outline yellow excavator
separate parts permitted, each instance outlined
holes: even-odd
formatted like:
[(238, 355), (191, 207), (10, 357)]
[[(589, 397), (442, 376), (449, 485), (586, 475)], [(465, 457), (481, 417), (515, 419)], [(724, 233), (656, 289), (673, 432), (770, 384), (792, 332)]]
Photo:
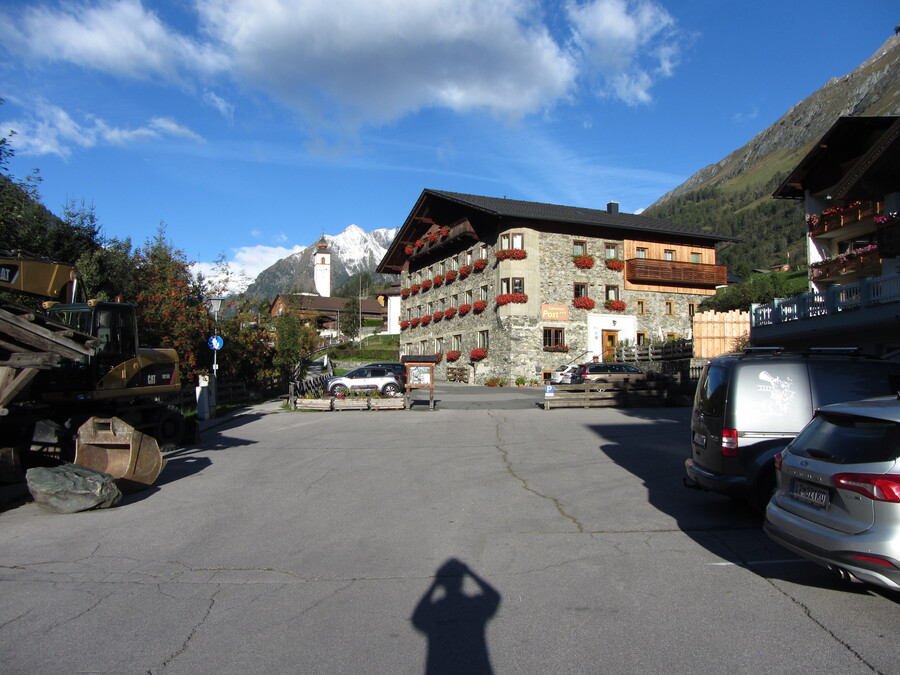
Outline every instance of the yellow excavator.
[(19, 481), (28, 467), (69, 461), (113, 475), (123, 490), (133, 491), (153, 485), (165, 465), (160, 448), (180, 441), (185, 423), (180, 411), (166, 404), (165, 399), (180, 392), (179, 363), (175, 350), (140, 347), (134, 305), (119, 302), (75, 301), (79, 293), (78, 277), (74, 266), (19, 251), (0, 251), (0, 288), (43, 299), (44, 313), (0, 297), (0, 425), (0, 480)]

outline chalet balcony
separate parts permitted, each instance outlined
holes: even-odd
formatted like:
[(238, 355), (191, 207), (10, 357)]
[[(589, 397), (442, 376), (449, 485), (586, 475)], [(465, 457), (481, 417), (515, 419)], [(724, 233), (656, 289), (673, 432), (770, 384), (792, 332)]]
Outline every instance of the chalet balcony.
[(668, 285), (673, 286), (713, 288), (727, 283), (727, 273), (726, 266), (641, 258), (633, 258), (626, 261), (625, 274), (626, 280), (631, 283)]
[(857, 202), (847, 207), (826, 210), (823, 214), (808, 216), (807, 221), (808, 231), (812, 237), (823, 237), (832, 238), (837, 237), (840, 231), (857, 224), (870, 224), (874, 227), (873, 218), (883, 212), (883, 206), (881, 202), (869, 201), (865, 202)]
[(809, 268), (810, 280), (814, 282), (832, 280), (842, 280), (851, 279), (863, 276), (876, 276), (881, 273), (882, 255), (876, 247), (871, 250), (841, 255), (828, 260), (810, 264)]

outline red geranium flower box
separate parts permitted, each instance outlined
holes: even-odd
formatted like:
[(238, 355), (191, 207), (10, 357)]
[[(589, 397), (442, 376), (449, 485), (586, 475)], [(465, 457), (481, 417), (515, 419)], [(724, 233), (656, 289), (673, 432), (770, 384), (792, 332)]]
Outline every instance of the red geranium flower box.
[(472, 267), (468, 265), (463, 265), (458, 270), (460, 277), (466, 277), (472, 273)]
[(580, 309), (590, 310), (594, 308), (596, 304), (594, 300), (586, 296), (582, 296), (574, 299), (573, 302), (573, 306)]
[(453, 318), (456, 314), (457, 313), (457, 309), (456, 308), (451, 306), (452, 307), (450, 307), (444, 311), (444, 317), (448, 319), (449, 319)]
[(446, 354), (447, 361), (450, 362), (456, 361), (461, 357), (461, 352), (457, 350), (449, 350)]
[(607, 269), (614, 271), (620, 271), (624, 270), (625, 264), (623, 260), (614, 258), (606, 259), (606, 265)]
[(481, 272), (486, 268), (488, 263), (487, 259), (480, 258), (475, 261), (473, 265), (476, 272)]
[(440, 239), (439, 234), (435, 232), (431, 232), (426, 235), (426, 237), (429, 243), (435, 243)]
[(604, 307), (609, 311), (620, 312), (624, 311), (626, 308), (626, 302), (619, 300), (609, 300), (604, 303)]
[(420, 320), (421, 325), (426, 326), (431, 322), (431, 315), (425, 314), (427, 315), (422, 316)]
[(410, 288), (410, 292), (413, 294), (418, 293), (421, 289), (421, 285), (419, 284), (413, 284)]
[(439, 287), (443, 285), (444, 281), (444, 276), (439, 274), (433, 278), (433, 284), (435, 287)]
[(445, 283), (451, 283), (456, 280), (457, 276), (457, 272), (454, 270), (448, 270), (444, 277)]
[(414, 255), (415, 251), (415, 250), (414, 246), (410, 245), (406, 245), (404, 249), (404, 253), (408, 256)]
[(512, 303), (526, 303), (528, 299), (527, 294), (521, 293), (510, 293), (508, 294), (501, 294), (496, 296), (495, 300), (498, 305), (504, 305)]
[(430, 279), (426, 279), (422, 281), (421, 286), (422, 290), (425, 291), (429, 290), (432, 286), (432, 282)]
[(495, 258), (498, 260), (522, 260), (527, 258), (527, 252), (523, 249), (504, 249), (495, 252)]
[(479, 313), (484, 311), (487, 307), (487, 302), (483, 300), (478, 300), (473, 303), (473, 308), (474, 312)]
[(405, 298), (409, 297), (411, 292), (409, 288), (402, 288), (400, 292), (401, 298)]
[(437, 310), (439, 311), (435, 311), (432, 315), (432, 320), (436, 322), (442, 320), (444, 316), (444, 312)]
[(401, 330), (405, 330), (409, 327), (410, 323), (408, 320), (401, 320), (399, 323)]
[(420, 318), (415, 317), (411, 319), (410, 318), (409, 325), (414, 328), (418, 326), (420, 322)]
[(573, 264), (580, 269), (589, 269), (593, 267), (595, 263), (595, 260), (593, 256), (584, 254), (584, 255), (573, 256)]
[(488, 352), (483, 348), (478, 347), (472, 350), (470, 354), (471, 360), (476, 361), (483, 360), (488, 356)]
[(466, 303), (463, 304), (458, 307), (458, 311), (460, 316), (465, 316), (470, 310), (471, 312), (472, 307), (470, 304)]

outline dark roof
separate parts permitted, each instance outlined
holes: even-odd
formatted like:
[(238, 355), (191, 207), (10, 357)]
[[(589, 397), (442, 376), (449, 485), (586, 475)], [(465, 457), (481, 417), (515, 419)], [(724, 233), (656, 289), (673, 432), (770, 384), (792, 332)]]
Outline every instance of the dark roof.
[[(348, 298), (291, 294), (279, 294), (276, 299), (280, 296), (290, 311), (311, 311), (333, 313), (343, 310)], [(362, 314), (374, 314), (381, 315), (387, 312), (386, 308), (375, 300), (363, 299), (360, 303)]]
[(570, 223), (584, 225), (596, 225), (622, 229), (683, 235), (716, 241), (740, 241), (736, 238), (712, 233), (669, 221), (652, 218), (646, 216), (578, 207), (473, 195), (426, 189), (423, 194), (431, 194), (478, 209), (494, 216)]
[(803, 199), (807, 190), (814, 195), (840, 200), (877, 200), (896, 190), (900, 171), (900, 116), (880, 116), (876, 117), (840, 117), (815, 145), (773, 194), (774, 198)]

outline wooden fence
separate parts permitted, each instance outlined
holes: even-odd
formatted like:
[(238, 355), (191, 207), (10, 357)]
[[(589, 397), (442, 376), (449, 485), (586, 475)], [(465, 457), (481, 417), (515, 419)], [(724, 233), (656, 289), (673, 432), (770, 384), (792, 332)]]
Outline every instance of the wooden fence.
[(750, 313), (745, 311), (737, 310), (726, 312), (703, 312), (695, 314), (693, 321), (693, 354), (695, 358), (712, 358), (720, 354), (734, 351), (742, 339), (749, 335), (750, 327)]
[(455, 382), (460, 382), (469, 383), (469, 367), (454, 367), (448, 366), (446, 369), (446, 376), (448, 381)]
[(576, 385), (554, 385), (552, 395), (546, 392), (543, 405), (544, 410), (564, 408), (623, 407), (631, 406), (644, 407), (652, 407), (666, 404), (677, 389), (675, 383), (667, 378), (636, 382), (600, 383), (592, 382)]

